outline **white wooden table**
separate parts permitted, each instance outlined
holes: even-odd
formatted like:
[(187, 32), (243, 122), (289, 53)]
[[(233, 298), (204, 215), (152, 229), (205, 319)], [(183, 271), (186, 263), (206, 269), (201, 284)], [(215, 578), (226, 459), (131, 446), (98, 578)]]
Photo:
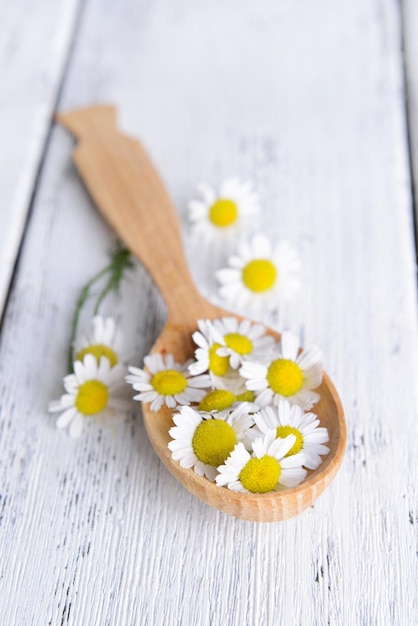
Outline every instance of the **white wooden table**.
[[(417, 625), (417, 309), (413, 171), (418, 175), (418, 13), (416, 0), (296, 0), (199, 0), (54, 1), (0, 0), (0, 298), (4, 305), (0, 352), (0, 625), (247, 625)], [(340, 391), (347, 417), (348, 443), (345, 461), (334, 483), (306, 513), (289, 521), (267, 525), (247, 522), (213, 511), (179, 486), (160, 463), (147, 440), (138, 406), (114, 432), (92, 423), (76, 443), (55, 427), (46, 405), (61, 394), (73, 308), (81, 286), (104, 265), (114, 237), (92, 206), (71, 163), (72, 139), (52, 122), (55, 111), (98, 102), (111, 102), (119, 106), (123, 128), (142, 139), (162, 173), (181, 218), (191, 270), (202, 291), (216, 301), (213, 272), (224, 260), (213, 254), (203, 255), (187, 233), (186, 204), (200, 179), (216, 184), (229, 175), (252, 179), (263, 201), (262, 228), (272, 236), (296, 243), (304, 259), (305, 285), (297, 301), (283, 313), (280, 325), (323, 347), (327, 370)], [(149, 277), (138, 264), (109, 310), (118, 315), (138, 365), (164, 322), (164, 306)]]

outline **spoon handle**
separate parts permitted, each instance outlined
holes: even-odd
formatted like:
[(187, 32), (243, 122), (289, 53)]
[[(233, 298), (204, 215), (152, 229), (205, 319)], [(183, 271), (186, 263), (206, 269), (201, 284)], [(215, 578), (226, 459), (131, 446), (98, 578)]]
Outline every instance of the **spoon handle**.
[(116, 123), (116, 111), (114, 107), (99, 105), (58, 114), (56, 120), (69, 130), (79, 140), (73, 156), (77, 168), (87, 188), (97, 207), (132, 253), (144, 264), (160, 289), (168, 308), (168, 316), (171, 323), (192, 323), (198, 318), (210, 314), (212, 307), (198, 292), (191, 278), (182, 246), (179, 224), (172, 203), (158, 174), (142, 146), (138, 141), (119, 132)]

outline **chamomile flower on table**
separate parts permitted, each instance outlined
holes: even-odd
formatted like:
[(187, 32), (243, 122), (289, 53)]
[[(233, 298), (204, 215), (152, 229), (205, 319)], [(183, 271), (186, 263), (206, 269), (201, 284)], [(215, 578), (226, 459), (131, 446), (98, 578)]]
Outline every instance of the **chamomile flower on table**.
[(182, 364), (175, 362), (173, 356), (169, 354), (164, 357), (158, 353), (144, 357), (145, 370), (135, 367), (129, 367), (130, 374), (126, 377), (126, 381), (131, 384), (134, 390), (141, 392), (133, 398), (149, 404), (152, 411), (157, 411), (164, 405), (170, 408), (174, 408), (178, 405), (187, 405), (200, 402), (206, 393), (206, 388), (212, 384), (208, 375), (192, 376), (188, 370), (189, 362)]
[(216, 351), (217, 356), (228, 357), (230, 366), (234, 369), (240, 368), (239, 367), (245, 359), (257, 360), (263, 360), (267, 358), (274, 343), (274, 338), (266, 334), (266, 327), (260, 324), (253, 323), (247, 319), (241, 321), (234, 317), (227, 317), (223, 318), (212, 320), (212, 335), (214, 342), (220, 346)]
[(120, 397), (124, 384), (125, 369), (119, 364), (112, 367), (108, 358), (102, 356), (99, 361), (91, 354), (85, 354), (83, 361), (74, 362), (74, 373), (66, 376), (63, 381), (66, 392), (58, 401), (51, 402), (49, 406), (49, 412), (61, 412), (55, 426), (61, 429), (68, 427), (70, 436), (76, 438), (81, 434), (86, 418), (94, 418), (104, 422), (120, 421), (122, 411), (127, 408), (126, 400)]
[(238, 254), (231, 256), (228, 261), (229, 267), (218, 270), (216, 276), (220, 284), (219, 293), (230, 305), (244, 311), (252, 310), (259, 313), (262, 309), (275, 310), (281, 301), (290, 300), (300, 286), (300, 258), (295, 248), (289, 242), (280, 242), (273, 247), (268, 238), (261, 234), (253, 236), (251, 240), (242, 242), (238, 249)]
[(291, 405), (286, 401), (279, 401), (278, 406), (267, 406), (254, 415), (254, 420), (259, 431), (263, 434), (265, 434), (272, 429), (276, 429), (276, 436), (283, 438), (291, 434), (295, 436), (295, 443), (286, 455), (290, 456), (302, 451), (305, 458), (303, 465), (309, 469), (314, 470), (320, 465), (322, 461), (321, 456), (328, 454), (329, 450), (324, 444), (329, 441), (328, 429), (320, 426), (320, 422), (315, 414), (308, 412), (305, 413), (298, 405)]
[(282, 334), (280, 342), (276, 346), (277, 354), (266, 364), (255, 362), (245, 361), (239, 370), (242, 377), (246, 379), (246, 385), (248, 389), (256, 392), (256, 402), (262, 407), (271, 404), (277, 405), (280, 400), (287, 400), (292, 404), (297, 404), (305, 410), (309, 410), (320, 398), (319, 394), (313, 390), (320, 386), (322, 382), (322, 355), (318, 348), (313, 347), (303, 350), (299, 355), (299, 341), (293, 333), (286, 331)]
[(174, 426), (168, 431), (173, 440), (169, 442), (168, 447), (172, 453), (172, 458), (177, 461), (185, 468), (193, 468), (196, 473), (201, 476), (205, 476), (213, 482), (218, 472), (217, 467), (223, 464), (238, 442), (243, 442), (244, 449), (247, 442), (247, 433), (254, 424), (253, 418), (242, 404), (238, 409), (213, 415), (209, 413), (200, 412), (190, 407), (184, 406), (180, 408), (179, 412), (173, 415)]
[(197, 186), (202, 198), (198, 200), (194, 200), (189, 203), (189, 218), (193, 225), (192, 234), (200, 241), (212, 242), (220, 239), (224, 241), (244, 230), (247, 225), (251, 226), (255, 217), (259, 211), (258, 197), (254, 192), (250, 183), (243, 183), (235, 179), (229, 179), (222, 183), (218, 192), (205, 183)]
[(302, 467), (304, 460), (303, 452), (288, 457), (288, 454), (295, 442), (295, 435), (289, 435), (284, 438), (276, 438), (276, 429), (271, 429), (262, 437), (255, 439), (252, 445), (252, 455), (247, 451), (242, 443), (238, 443), (223, 465), (217, 468), (219, 472), (215, 479), (217, 485), (226, 487), (231, 490), (243, 493), (256, 493), (260, 494), (278, 490), (282, 487), (295, 487), (303, 481), (307, 473)]
[(95, 356), (98, 362), (102, 356), (107, 357), (112, 367), (121, 361), (121, 357), (120, 353), (122, 345), (122, 336), (120, 332), (117, 328), (113, 318), (107, 318), (97, 315), (92, 320), (90, 332), (86, 335), (81, 335), (77, 337), (74, 343), (74, 360), (79, 361), (83, 361), (85, 355), (88, 354)]

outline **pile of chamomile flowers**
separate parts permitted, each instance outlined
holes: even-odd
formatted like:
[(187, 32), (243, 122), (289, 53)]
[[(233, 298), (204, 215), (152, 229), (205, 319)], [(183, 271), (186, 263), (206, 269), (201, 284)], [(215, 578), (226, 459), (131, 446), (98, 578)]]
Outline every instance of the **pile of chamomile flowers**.
[(327, 429), (321, 426), (318, 417), (311, 410), (320, 398), (317, 391), (322, 381), (322, 357), (320, 351), (313, 347), (300, 351), (297, 337), (289, 331), (284, 332), (279, 342), (267, 334), (264, 325), (232, 317), (198, 321), (198, 330), (192, 336), (196, 345), (195, 359), (180, 364), (170, 355), (151, 354), (144, 358), (144, 368), (129, 367), (129, 374), (126, 379), (137, 393), (134, 398), (150, 405), (151, 411), (157, 412), (163, 405), (173, 410), (173, 426), (169, 431), (171, 439), (168, 446), (175, 461), (220, 486), (243, 493), (261, 494), (297, 486), (305, 479), (308, 470), (315, 470), (329, 451), (326, 444), (329, 439)]
[[(118, 287), (126, 269), (131, 267), (130, 251), (117, 246), (108, 266), (93, 277), (82, 290), (74, 314), (68, 373), (63, 380), (65, 392), (59, 400), (50, 403), (49, 411), (59, 414), (56, 424), (58, 428), (67, 429), (71, 437), (78, 437), (87, 421), (97, 420), (105, 425), (120, 422), (131, 404), (126, 397), (130, 385), (135, 393), (133, 398), (146, 404), (159, 420), (158, 410), (166, 406), (172, 413), (169, 448), (174, 461), (221, 487), (240, 492), (261, 494), (297, 486), (305, 479), (308, 470), (317, 469), (328, 451), (328, 434), (315, 413), (322, 381), (322, 355), (317, 348), (311, 347), (300, 350), (298, 338), (289, 331), (282, 332), (280, 340), (275, 340), (261, 323), (230, 317), (212, 320), (200, 320), (192, 339), (196, 345), (194, 359), (179, 364), (172, 355), (151, 354), (145, 357), (143, 368), (128, 366), (122, 347), (122, 338), (114, 319), (101, 317), (98, 312), (104, 298)], [(216, 190), (205, 184), (198, 185), (199, 197), (188, 204), (192, 238), (215, 250), (234, 251), (216, 272), (220, 297), (236, 310), (256, 317), (273, 315), (301, 288), (299, 254), (289, 242), (281, 241), (272, 244), (267, 236), (256, 231), (255, 226), (260, 207), (258, 197), (250, 184), (230, 178)], [(106, 281), (98, 294), (90, 329), (85, 335), (77, 335), (79, 312), (105, 276)]]

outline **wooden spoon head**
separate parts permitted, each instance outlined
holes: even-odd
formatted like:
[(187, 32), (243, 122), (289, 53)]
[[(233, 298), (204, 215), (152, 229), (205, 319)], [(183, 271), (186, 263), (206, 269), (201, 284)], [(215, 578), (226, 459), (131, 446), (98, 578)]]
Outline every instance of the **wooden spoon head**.
[[(143, 415), (146, 431), (155, 451), (167, 468), (184, 487), (207, 504), (226, 513), (246, 520), (262, 522), (282, 521), (300, 513), (310, 506), (334, 478), (342, 461), (346, 442), (346, 429), (342, 406), (337, 393), (328, 376), (324, 374), (323, 381), (318, 390), (321, 397), (320, 402), (315, 405), (313, 412), (318, 415), (321, 425), (328, 429), (330, 439), (327, 445), (330, 451), (323, 459), (322, 464), (315, 471), (308, 471), (308, 476), (299, 486), (281, 491), (264, 494), (241, 494), (216, 485), (204, 477), (198, 476), (193, 469), (182, 468), (178, 462), (172, 459), (168, 444), (171, 438), (168, 432), (173, 425), (172, 416), (173, 410), (163, 407), (157, 412), (151, 411), (149, 404), (142, 404)], [(172, 324), (169, 319), (166, 325), (151, 351), (164, 356), (171, 353), (180, 364), (193, 357), (195, 348), (191, 336), (198, 326)], [(202, 317), (213, 319), (228, 316), (240, 317), (208, 304), (208, 309)], [(271, 329), (266, 330), (274, 337), (280, 340), (280, 335)]]

